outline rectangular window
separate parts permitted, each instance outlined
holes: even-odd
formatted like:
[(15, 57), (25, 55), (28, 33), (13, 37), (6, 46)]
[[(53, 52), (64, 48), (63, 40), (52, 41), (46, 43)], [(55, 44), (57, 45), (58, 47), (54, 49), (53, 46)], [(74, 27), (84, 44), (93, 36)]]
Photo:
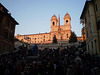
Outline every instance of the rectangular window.
[(15, 25), (13, 24), (11, 24), (11, 29), (14, 29), (15, 27)]
[(42, 40), (45, 42), (45, 39)]
[(96, 13), (98, 11), (98, 7), (96, 3), (95, 7)]
[(91, 22), (89, 23), (90, 27), (90, 34), (92, 34), (92, 31)]
[(5, 33), (4, 31), (4, 38), (8, 39), (8, 31), (7, 29)]
[(2, 48), (4, 50), (6, 50), (6, 45), (3, 45)]
[(92, 48), (93, 50), (93, 40), (91, 43)]
[(88, 16), (90, 19), (90, 13), (88, 9)]
[(100, 19), (97, 23), (97, 30), (100, 30)]
[(12, 36), (11, 34), (9, 39), (12, 43), (14, 39), (14, 38), (13, 34)]
[(87, 22), (87, 18), (85, 16), (85, 25)]
[(67, 37), (68, 39), (68, 35), (67, 33)]
[(0, 24), (2, 21), (2, 16), (0, 14)]
[(88, 29), (86, 27), (86, 36), (88, 39)]
[(8, 47), (8, 51), (10, 51), (11, 47)]
[(10, 21), (7, 19), (6, 21), (6, 25), (9, 26), (10, 25)]
[(90, 51), (89, 48), (89, 44), (88, 47), (88, 51)]

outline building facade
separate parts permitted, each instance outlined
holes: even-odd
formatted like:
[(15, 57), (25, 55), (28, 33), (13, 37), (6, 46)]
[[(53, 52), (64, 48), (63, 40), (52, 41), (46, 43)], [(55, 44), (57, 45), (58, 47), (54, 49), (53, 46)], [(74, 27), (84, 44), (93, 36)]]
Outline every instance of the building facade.
[(86, 41), (86, 36), (85, 31), (85, 27), (83, 27), (81, 33), (82, 31), (82, 40), (83, 42)]
[(88, 51), (92, 54), (100, 54), (100, 0), (87, 0), (83, 9), (80, 19), (84, 20), (85, 24), (85, 28), (86, 38), (86, 46)]
[(21, 41), (29, 43), (46, 44), (44, 43), (52, 43), (52, 41), (55, 34), (58, 42), (65, 41), (63, 42), (67, 41), (66, 42), (68, 41), (71, 34), (71, 18), (69, 14), (67, 12), (64, 17), (64, 25), (60, 25), (60, 16), (58, 19), (55, 14), (51, 17), (51, 29), (50, 33), (42, 33), (36, 34), (24, 35), (16, 34), (18, 35), (14, 37), (18, 39)]
[(0, 2), (0, 53), (4, 53), (7, 52), (14, 50), (14, 39), (15, 27), (18, 23), (16, 21), (11, 15), (11, 13), (9, 13), (9, 12)]

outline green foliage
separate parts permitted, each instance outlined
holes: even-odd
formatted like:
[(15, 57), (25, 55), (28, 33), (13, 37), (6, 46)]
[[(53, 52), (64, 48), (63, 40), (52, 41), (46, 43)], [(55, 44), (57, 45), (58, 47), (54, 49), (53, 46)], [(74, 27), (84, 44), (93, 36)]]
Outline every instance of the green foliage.
[(77, 42), (77, 38), (75, 33), (73, 32), (71, 32), (71, 35), (69, 39), (70, 39), (69, 42), (69, 43), (76, 42)]
[(54, 35), (53, 39), (53, 43), (57, 43), (56, 35)]

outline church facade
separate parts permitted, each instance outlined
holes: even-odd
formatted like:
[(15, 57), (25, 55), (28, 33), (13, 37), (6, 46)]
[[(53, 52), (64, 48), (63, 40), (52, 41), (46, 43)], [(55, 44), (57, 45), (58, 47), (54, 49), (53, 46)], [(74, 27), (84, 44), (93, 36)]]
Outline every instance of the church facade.
[(29, 43), (31, 43), (35, 44), (33, 43), (40, 44), (52, 43), (54, 35), (56, 36), (58, 42), (62, 41), (66, 42), (70, 40), (69, 39), (71, 34), (71, 18), (69, 14), (67, 12), (64, 17), (64, 25), (60, 25), (60, 17), (57, 18), (55, 14), (51, 17), (51, 29), (50, 33), (44, 33), (34, 34), (24, 35), (16, 34), (18, 35), (14, 37), (18, 39), (21, 41)]

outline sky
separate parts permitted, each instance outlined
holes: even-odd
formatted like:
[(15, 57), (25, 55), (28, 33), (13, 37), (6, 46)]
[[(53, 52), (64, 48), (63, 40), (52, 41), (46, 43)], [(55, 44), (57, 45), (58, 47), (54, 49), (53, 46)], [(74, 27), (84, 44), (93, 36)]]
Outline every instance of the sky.
[(64, 25), (64, 17), (67, 12), (68, 12), (71, 17), (71, 30), (74, 31), (77, 36), (81, 36), (82, 23), (81, 25), (80, 22), (80, 17), (83, 10), (84, 5), (86, 0), (0, 0), (0, 3), (6, 7), (8, 9), (12, 16), (19, 24), (20, 25), (16, 25), (15, 36), (18, 34), (24, 35), (31, 34), (45, 33), (45, 32), (49, 33), (51, 29), (50, 26), (51, 28), (51, 20), (50, 22), (51, 17), (55, 14), (58, 17), (60, 14), (60, 24), (63, 25)]

